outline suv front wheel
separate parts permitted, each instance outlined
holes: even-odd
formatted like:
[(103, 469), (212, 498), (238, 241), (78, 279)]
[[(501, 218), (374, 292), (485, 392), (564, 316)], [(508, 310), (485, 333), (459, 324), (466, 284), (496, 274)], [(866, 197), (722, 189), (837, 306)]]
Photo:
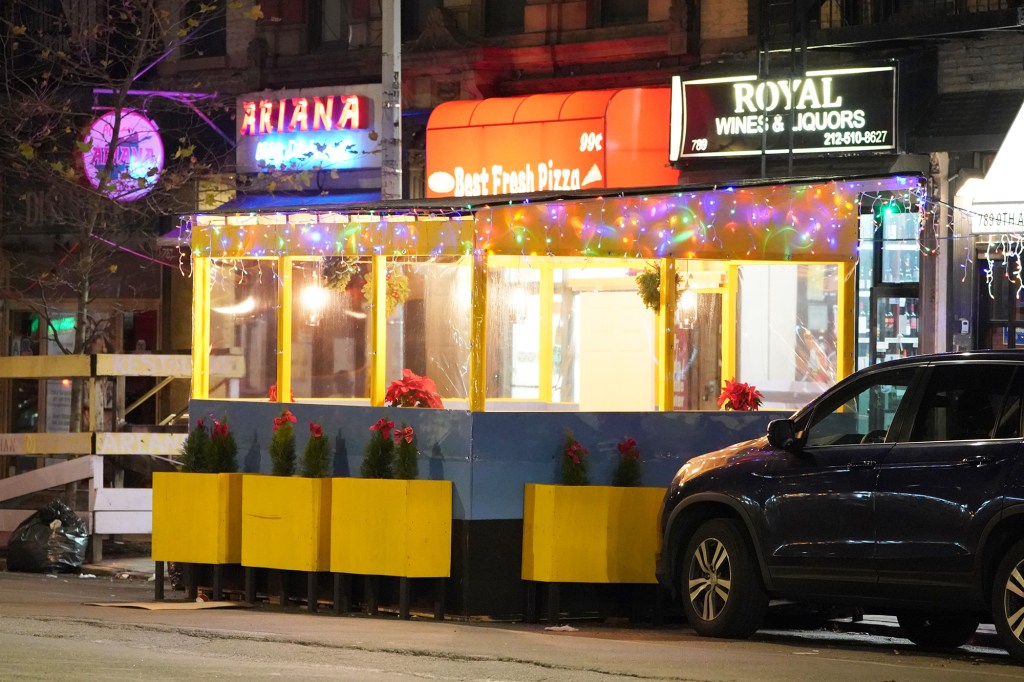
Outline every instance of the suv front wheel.
[(1024, 541), (1020, 541), (1010, 548), (1000, 564), (995, 576), (992, 603), (993, 621), (999, 635), (1010, 654), (1019, 661), (1024, 661)]
[(728, 638), (745, 638), (756, 632), (762, 621), (769, 601), (761, 581), (756, 561), (739, 524), (730, 519), (714, 519), (700, 526), (690, 540), (683, 556), (681, 575), (684, 607), (688, 621), (699, 635)]

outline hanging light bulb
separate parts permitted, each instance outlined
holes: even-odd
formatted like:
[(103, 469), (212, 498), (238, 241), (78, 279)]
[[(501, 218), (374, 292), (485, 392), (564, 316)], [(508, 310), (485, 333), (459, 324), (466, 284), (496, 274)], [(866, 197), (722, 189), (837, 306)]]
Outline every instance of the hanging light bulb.
[(695, 321), (698, 302), (697, 292), (691, 285), (692, 276), (688, 275), (684, 288), (679, 297), (679, 308), (682, 318), (684, 328), (691, 328)]
[(300, 299), (308, 315), (308, 323), (311, 327), (319, 325), (321, 313), (327, 302), (328, 296), (326, 291), (320, 284), (319, 272), (315, 271), (312, 283), (303, 288), (300, 294)]

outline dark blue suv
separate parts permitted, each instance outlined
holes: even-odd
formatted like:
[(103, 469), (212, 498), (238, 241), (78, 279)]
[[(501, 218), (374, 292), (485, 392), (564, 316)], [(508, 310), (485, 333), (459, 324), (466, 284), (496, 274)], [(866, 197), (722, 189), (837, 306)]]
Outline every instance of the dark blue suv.
[(994, 623), (1008, 651), (1020, 661), (1024, 653), (1024, 351), (983, 351), (914, 357), (873, 366), (847, 377), (788, 419), (772, 421), (766, 436), (693, 458), (681, 467), (667, 492), (661, 517), (662, 547), (658, 562), (659, 581), (681, 597), (689, 622), (700, 635), (746, 638), (760, 626), (770, 598), (853, 606), (897, 616), (905, 636), (920, 645), (938, 649), (966, 644), (982, 621)]

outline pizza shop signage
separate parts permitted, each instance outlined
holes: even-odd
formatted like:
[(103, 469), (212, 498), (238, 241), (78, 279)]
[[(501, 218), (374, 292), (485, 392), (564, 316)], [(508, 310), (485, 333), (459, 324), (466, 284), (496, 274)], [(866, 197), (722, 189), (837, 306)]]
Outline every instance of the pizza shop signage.
[(703, 157), (721, 157), (789, 153), (817, 153), (863, 151), (890, 151), (896, 148), (896, 70), (894, 66), (812, 71), (801, 77), (761, 81), (754, 76), (683, 81), (677, 75), (672, 81), (670, 160)]
[(272, 170), (297, 171), (324, 170), (344, 170), (380, 167), (379, 136), (374, 130), (374, 122), (380, 120), (379, 112), (375, 111), (375, 102), (379, 102), (379, 86), (352, 86), (344, 88), (321, 88), (258, 93), (241, 96), (238, 100), (237, 161), (240, 172), (256, 172)]

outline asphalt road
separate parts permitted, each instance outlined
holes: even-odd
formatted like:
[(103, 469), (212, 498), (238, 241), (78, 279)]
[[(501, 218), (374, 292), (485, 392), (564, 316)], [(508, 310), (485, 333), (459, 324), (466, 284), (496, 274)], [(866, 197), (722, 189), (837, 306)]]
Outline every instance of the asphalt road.
[(839, 634), (817, 630), (764, 631), (753, 640), (738, 642), (698, 638), (687, 627), (619, 627), (587, 622), (573, 623), (574, 631), (550, 631), (542, 624), (475, 624), (316, 614), (267, 607), (191, 610), (157, 610), (89, 605), (94, 602), (151, 602), (152, 583), (107, 577), (85, 578), (0, 572), (0, 680), (54, 680), (85, 681), (222, 679), (227, 680), (443, 680), (593, 682), (615, 680), (754, 680), (905, 681), (1024, 680), (1024, 667), (1013, 665), (1003, 651), (977, 647), (943, 655), (920, 652), (905, 640), (879, 636)]

